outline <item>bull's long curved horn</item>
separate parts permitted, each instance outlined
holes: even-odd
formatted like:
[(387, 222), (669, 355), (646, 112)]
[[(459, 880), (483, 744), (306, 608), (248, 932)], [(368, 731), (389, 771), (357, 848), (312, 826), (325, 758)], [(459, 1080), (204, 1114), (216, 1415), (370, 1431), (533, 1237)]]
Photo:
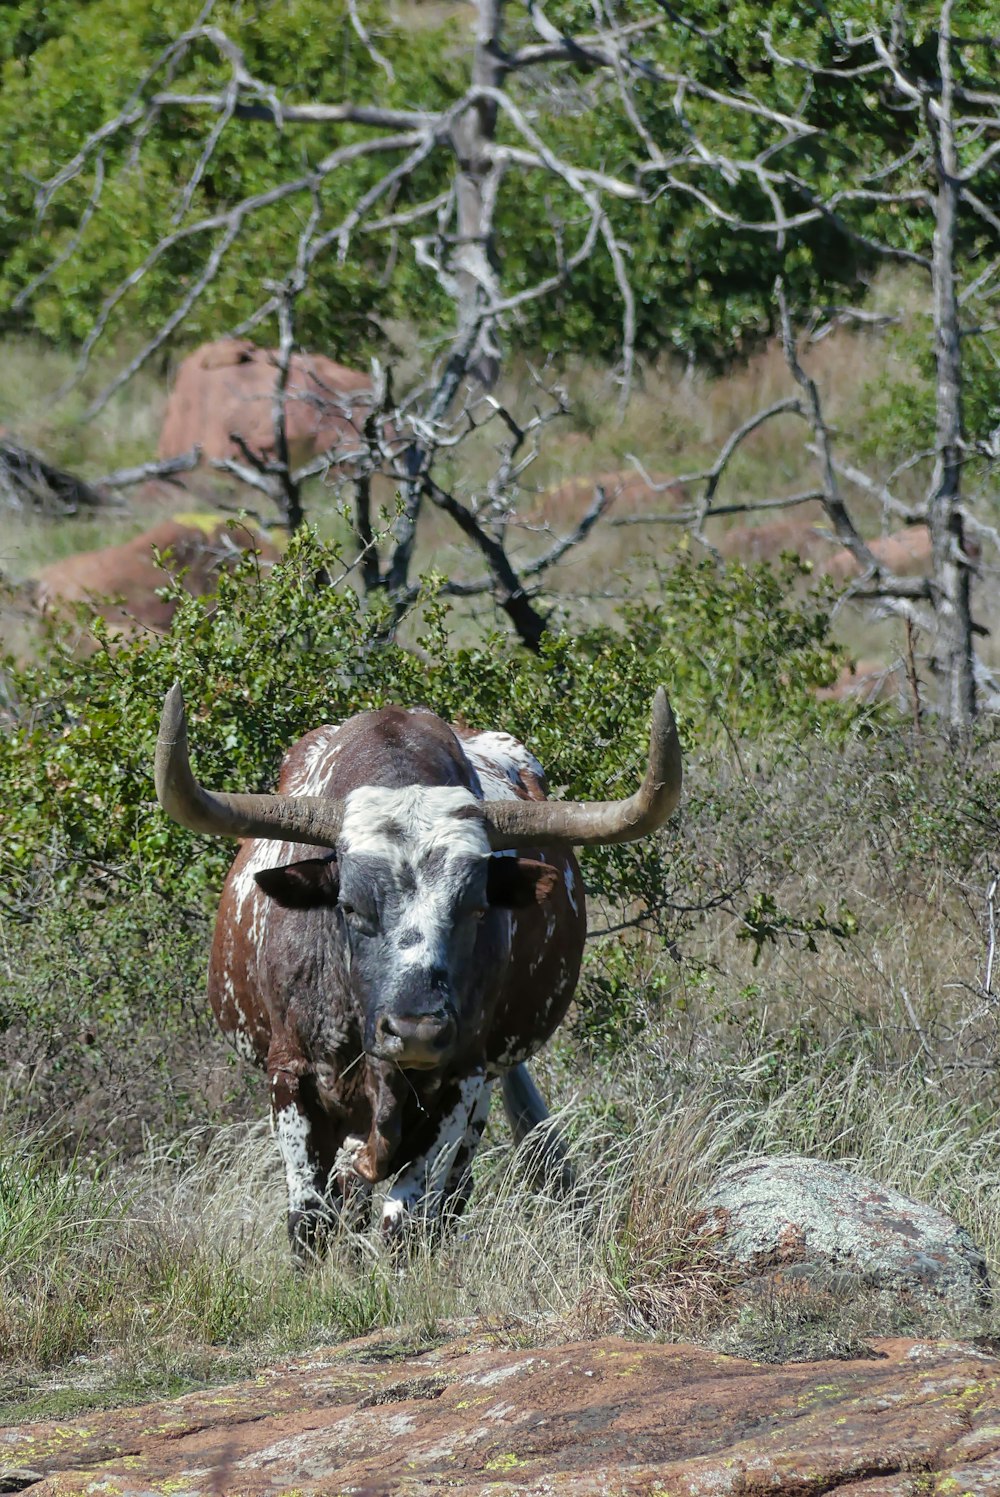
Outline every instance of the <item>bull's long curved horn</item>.
[(681, 752), (674, 717), (663, 686), (657, 689), (653, 702), (648, 767), (642, 784), (637, 792), (623, 801), (585, 803), (579, 802), (504, 800), (483, 803), (491, 844), (495, 850), (531, 847), (605, 845), (636, 840), (662, 825), (679, 803), (682, 778)]
[(163, 809), (171, 818), (192, 831), (211, 835), (286, 840), (327, 848), (335, 847), (343, 819), (343, 802), (334, 799), (273, 794), (242, 794), (210, 792), (201, 786), (192, 773), (188, 754), (185, 706), (180, 684), (175, 682), (165, 698), (157, 741), (154, 774), (157, 797)]

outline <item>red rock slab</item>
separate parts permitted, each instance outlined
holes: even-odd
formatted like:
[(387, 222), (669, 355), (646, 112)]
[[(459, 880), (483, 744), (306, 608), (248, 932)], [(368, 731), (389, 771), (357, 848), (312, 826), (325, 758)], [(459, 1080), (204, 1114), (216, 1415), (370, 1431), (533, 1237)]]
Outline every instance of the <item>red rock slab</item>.
[(784, 552), (791, 552), (803, 559), (825, 564), (831, 553), (830, 536), (820, 527), (823, 516), (821, 507), (809, 505), (807, 517), (767, 521), (755, 524), (742, 523), (730, 526), (716, 541), (716, 548), (723, 557), (749, 564), (765, 561), (776, 562)]
[(156, 560), (156, 551), (165, 556), (170, 570), (181, 575), (182, 587), (196, 597), (216, 591), (221, 571), (231, 570), (246, 551), (255, 550), (268, 565), (279, 557), (276, 548), (252, 526), (244, 522), (228, 524), (216, 517), (191, 515), (162, 520), (141, 534), (119, 544), (76, 554), (43, 567), (34, 579), (36, 604), (44, 613), (65, 612), (80, 603), (92, 603), (116, 632), (129, 634), (145, 628), (161, 631), (168, 629), (178, 606), (174, 600), (159, 596), (168, 578)]
[(451, 1497), (537, 1497), (553, 1493), (582, 1497), (816, 1497), (835, 1491), (842, 1497), (980, 1497), (1000, 1493), (1000, 1361), (964, 1345), (878, 1341), (869, 1360), (770, 1366), (741, 1361), (688, 1345), (653, 1345), (610, 1339), (523, 1351), (458, 1342), (423, 1354), (372, 1363), (370, 1339), (279, 1366), (251, 1380), (163, 1403), (93, 1415), (59, 1425), (35, 1424), (0, 1430), (0, 1491), (4, 1468), (39, 1478), (28, 1488), (38, 1497), (101, 1493), (108, 1497), (304, 1497), (315, 1494), (388, 1497), (446, 1493)]

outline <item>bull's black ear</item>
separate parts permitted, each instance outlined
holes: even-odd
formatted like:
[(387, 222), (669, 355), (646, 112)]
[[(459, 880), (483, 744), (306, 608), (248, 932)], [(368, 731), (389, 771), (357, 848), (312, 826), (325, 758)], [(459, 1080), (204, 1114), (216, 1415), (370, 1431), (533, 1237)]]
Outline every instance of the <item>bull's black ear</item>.
[(253, 876), (262, 891), (283, 908), (296, 909), (309, 909), (336, 905), (339, 894), (339, 869), (334, 856), (304, 860), (290, 865), (260, 871)]
[(521, 908), (544, 901), (551, 893), (559, 877), (558, 870), (549, 864), (529, 859), (499, 856), (490, 858), (487, 875), (487, 898), (490, 905), (506, 908)]

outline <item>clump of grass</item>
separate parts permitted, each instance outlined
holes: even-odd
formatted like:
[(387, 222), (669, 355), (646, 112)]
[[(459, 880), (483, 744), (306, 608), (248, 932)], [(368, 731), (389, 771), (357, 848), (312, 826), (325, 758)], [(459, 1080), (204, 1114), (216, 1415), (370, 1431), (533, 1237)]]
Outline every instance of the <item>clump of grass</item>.
[(75, 356), (34, 339), (8, 337), (3, 344), (5, 377), (0, 395), (0, 421), (16, 439), (41, 451), (54, 462), (89, 476), (155, 456), (166, 397), (166, 381), (148, 366), (137, 374), (92, 421), (82, 421), (87, 407), (121, 363), (121, 350), (114, 350), (95, 362), (74, 386)]
[(742, 1299), (737, 1310), (708, 1335), (708, 1344), (726, 1355), (756, 1362), (782, 1363), (802, 1361), (863, 1359), (878, 1355), (870, 1344), (871, 1326), (878, 1326), (880, 1335), (905, 1329), (904, 1307), (898, 1297), (887, 1293), (844, 1296), (800, 1288), (784, 1292), (765, 1285), (760, 1291)]

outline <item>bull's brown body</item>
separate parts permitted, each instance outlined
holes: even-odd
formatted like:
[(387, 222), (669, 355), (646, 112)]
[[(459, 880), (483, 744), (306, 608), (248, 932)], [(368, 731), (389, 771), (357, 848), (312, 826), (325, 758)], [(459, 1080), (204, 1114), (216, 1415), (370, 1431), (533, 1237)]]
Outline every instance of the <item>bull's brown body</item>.
[(432, 1220), (463, 1205), (494, 1084), (500, 1077), (509, 1119), (518, 1139), (548, 1115), (523, 1064), (550, 1036), (573, 999), (585, 938), (585, 902), (572, 847), (634, 841), (660, 826), (678, 804), (682, 780), (681, 745), (664, 688), (654, 694), (647, 770), (638, 790), (622, 801), (547, 801), (542, 768), (509, 734), (455, 729), (424, 709), (385, 708), (306, 735), (285, 757), (278, 794), (206, 790), (191, 770), (182, 690), (176, 683), (165, 700), (157, 744), (155, 778), (160, 803), (174, 819), (197, 833), (248, 838), (225, 883), (211, 960), (210, 997), (220, 1023), (242, 1053), (269, 1073), (274, 1130), (286, 1168), (291, 1243), (305, 1247), (354, 1192), (384, 1180), (382, 1230), (396, 1232), (417, 1209)]
[[(219, 1023), (244, 1055), (269, 1073), (273, 1114), (299, 1113), (316, 1189), (337, 1204), (359, 1178), (371, 1183), (404, 1170), (427, 1155), (463, 1081), (480, 1073), (495, 1079), (529, 1057), (543, 1045), (566, 1014), (576, 986), (585, 936), (585, 902), (576, 862), (570, 850), (535, 854), (558, 872), (545, 899), (515, 910), (490, 908), (477, 928), (472, 979), (461, 995), (458, 1044), (440, 1071), (404, 1070), (364, 1055), (364, 1020), (349, 982), (343, 933), (328, 908), (288, 909), (274, 904), (255, 882), (256, 872), (310, 857), (311, 850), (294, 843), (244, 842), (222, 892), (210, 967), (209, 996)], [(453, 730), (430, 713), (390, 709), (352, 719), (342, 727), (317, 729), (295, 744), (283, 761), (278, 793), (345, 798), (360, 786), (460, 786), (481, 798), (484, 780), (492, 781), (489, 792), (542, 800), (545, 793), (538, 773), (482, 752), (483, 739)], [(449, 1175), (444, 1195), (453, 1196), (465, 1186), (476, 1137), (466, 1140)], [(356, 1140), (350, 1171), (342, 1167), (348, 1140)]]

